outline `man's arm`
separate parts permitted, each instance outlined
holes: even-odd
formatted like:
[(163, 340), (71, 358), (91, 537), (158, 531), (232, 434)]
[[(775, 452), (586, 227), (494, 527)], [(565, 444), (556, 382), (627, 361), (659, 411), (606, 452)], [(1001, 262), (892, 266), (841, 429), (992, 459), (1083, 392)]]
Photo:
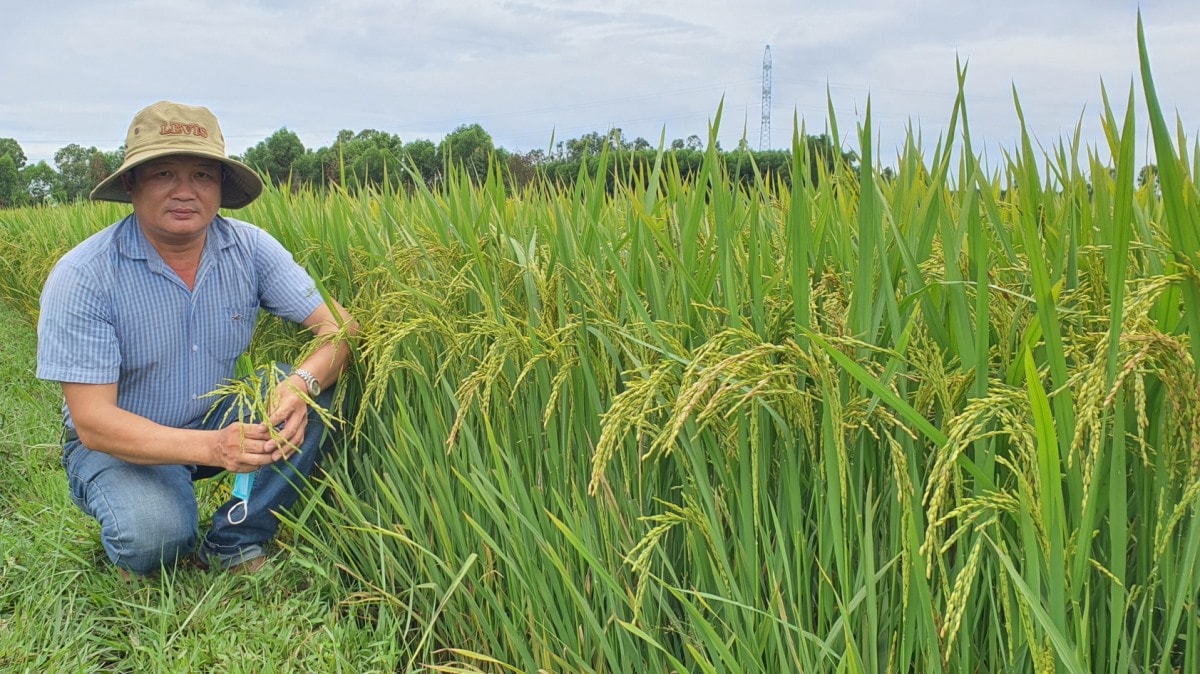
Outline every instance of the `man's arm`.
[(236, 423), (215, 431), (179, 429), (161, 425), (117, 406), (117, 384), (85, 384), (62, 382), (62, 388), (76, 431), (83, 445), (93, 450), (103, 452), (132, 463), (151, 465), (177, 464), (218, 466), (233, 472), (249, 472), (274, 461), (272, 450), (265, 447), (270, 435), (265, 425)]
[[(329, 388), (344, 371), (349, 362), (351, 350), (348, 340), (358, 336), (359, 326), (345, 308), (334, 299), (319, 306), (301, 323), (313, 332), (315, 339), (323, 340), (322, 344), (297, 367), (305, 369), (316, 377), (324, 388)], [(286, 457), (303, 441), (307, 417), (307, 404), (299, 393), (307, 391), (307, 385), (299, 375), (291, 374), (277, 390), (277, 399), (268, 418), (273, 425), (279, 427), (279, 439), (267, 441), (266, 447), (275, 459)], [(339, 332), (345, 326), (345, 339), (327, 337)]]

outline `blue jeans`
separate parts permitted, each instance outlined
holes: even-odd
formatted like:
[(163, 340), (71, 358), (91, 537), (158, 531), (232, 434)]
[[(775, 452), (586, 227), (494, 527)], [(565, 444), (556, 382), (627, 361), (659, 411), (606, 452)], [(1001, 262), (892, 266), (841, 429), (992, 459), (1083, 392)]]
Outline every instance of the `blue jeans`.
[[(207, 466), (134, 464), (85, 447), (75, 438), (64, 443), (62, 462), (67, 475), (71, 498), (76, 505), (100, 523), (102, 545), (115, 565), (142, 576), (172, 565), (197, 549), (199, 513), (193, 482), (225, 473), (221, 468)], [(250, 497), (244, 507), (240, 499), (231, 498), (214, 512), (211, 526), (197, 552), (203, 563), (224, 568), (263, 556), (279, 525), (274, 512), (291, 507), (317, 464), (329, 433), (315, 411), (310, 409), (303, 443), (290, 458), (258, 469)], [(224, 419), (230, 402), (224, 401), (195, 428), (212, 431), (230, 422)], [(314, 401), (326, 409), (332, 403), (332, 386)], [(230, 510), (236, 507), (234, 523), (230, 523)], [(291, 368), (280, 366), (287, 373)]]

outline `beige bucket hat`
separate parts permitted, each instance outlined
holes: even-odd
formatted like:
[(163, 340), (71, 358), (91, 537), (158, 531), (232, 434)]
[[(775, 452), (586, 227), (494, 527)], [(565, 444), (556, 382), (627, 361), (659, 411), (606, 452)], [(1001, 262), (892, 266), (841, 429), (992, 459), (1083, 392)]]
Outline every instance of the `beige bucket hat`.
[(136, 114), (127, 132), (125, 158), (120, 168), (94, 188), (90, 195), (90, 199), (129, 203), (131, 199), (121, 180), (123, 174), (141, 164), (165, 156), (178, 154), (210, 158), (220, 161), (225, 167), (222, 184), (221, 208), (234, 209), (246, 206), (261, 194), (264, 185), (258, 174), (243, 163), (230, 159), (226, 153), (224, 139), (215, 115), (205, 107), (187, 105), (161, 100), (143, 109)]

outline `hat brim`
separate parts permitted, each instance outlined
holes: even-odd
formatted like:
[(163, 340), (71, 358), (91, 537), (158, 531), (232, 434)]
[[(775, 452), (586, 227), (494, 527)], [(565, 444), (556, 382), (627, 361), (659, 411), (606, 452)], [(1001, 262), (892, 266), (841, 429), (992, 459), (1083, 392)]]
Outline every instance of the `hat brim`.
[(132, 202), (129, 194), (120, 178), (127, 172), (145, 163), (165, 156), (178, 155), (203, 157), (221, 162), (227, 168), (223, 175), (220, 207), (227, 209), (238, 209), (246, 206), (255, 200), (262, 192), (264, 186), (259, 174), (243, 163), (220, 155), (197, 152), (181, 152), (172, 149), (159, 152), (142, 153), (135, 157), (127, 158), (120, 168), (97, 185), (90, 194), (90, 199), (126, 203)]

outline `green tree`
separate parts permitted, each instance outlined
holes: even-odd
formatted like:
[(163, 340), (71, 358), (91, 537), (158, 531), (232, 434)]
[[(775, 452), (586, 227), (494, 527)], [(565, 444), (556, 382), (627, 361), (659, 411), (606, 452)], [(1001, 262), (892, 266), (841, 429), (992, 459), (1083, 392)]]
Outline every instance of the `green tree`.
[(300, 162), (309, 181), (314, 185), (322, 186), (340, 184), (341, 178), (343, 151), (342, 146), (335, 141), (334, 145), (321, 147), (312, 153), (313, 158), (311, 166), (307, 161)]
[(22, 170), (22, 181), (29, 196), (29, 202), (34, 205), (48, 205), (51, 201), (51, 196), (59, 174), (53, 168), (43, 160), (35, 164), (27, 166)]
[(403, 144), (398, 136), (394, 134), (373, 129), (364, 129), (347, 142), (361, 151), (369, 149), (379, 149), (396, 156), (400, 156), (403, 148)]
[(403, 172), (401, 164), (403, 153), (403, 145), (399, 137), (393, 134), (372, 129), (363, 129), (348, 143), (356, 156), (352, 165), (355, 176), (373, 185), (384, 185), (388, 187), (399, 183)]
[(102, 157), (104, 169), (104, 175), (100, 178), (101, 180), (119, 169), (124, 160), (126, 148), (123, 143), (117, 150), (100, 153)]
[(490, 158), (495, 149), (492, 137), (478, 124), (461, 125), (444, 137), (438, 148), (438, 156), (444, 163), (452, 162), (464, 168), (470, 176), (480, 180), (486, 175)]
[(399, 157), (378, 146), (369, 146), (361, 149), (350, 166), (353, 175), (363, 184), (378, 186), (390, 186), (398, 183), (401, 175), (400, 161)]
[[(619, 128), (613, 128), (606, 135), (598, 132), (591, 132), (577, 138), (566, 141), (566, 157), (567, 161), (581, 160), (586, 157), (597, 155), (606, 147), (612, 150), (617, 151), (629, 149), (632, 145), (624, 140), (623, 131)], [(650, 145), (640, 138), (638, 140), (646, 144), (647, 149)]]
[(276, 185), (280, 185), (290, 180), (293, 174), (293, 167), (308, 153), (297, 134), (283, 127), (264, 140), (247, 150), (243, 158), (244, 162), (266, 176)]
[(324, 176), (319, 151), (308, 150), (291, 165), (292, 182), (294, 186), (307, 185), (318, 187), (324, 186), (327, 182)]
[(540, 175), (550, 177), (547, 173), (542, 172), (542, 168), (563, 162), (551, 159), (545, 150), (535, 149), (522, 154), (518, 153), (507, 153), (504, 165), (506, 169), (508, 182), (515, 188), (522, 188), (534, 182)]
[(92, 189), (120, 164), (119, 158), (123, 156), (123, 151), (104, 153), (94, 147), (84, 148), (77, 144), (70, 144), (55, 152), (54, 161), (58, 170), (59, 178), (55, 187), (54, 198), (63, 203), (78, 201), (86, 198)]
[(824, 134), (806, 136), (804, 140), (808, 154), (809, 174), (813, 184), (817, 184), (832, 174), (840, 161), (851, 167), (856, 166), (858, 159), (857, 154), (851, 151), (843, 151), (835, 145), (829, 135)]
[(403, 154), (403, 143), (397, 135), (373, 129), (365, 129), (356, 133), (350, 130), (343, 130), (339, 132), (333, 144), (316, 152), (316, 163), (326, 184), (341, 182), (344, 167), (347, 179), (357, 184), (383, 185), (385, 174), (388, 182), (397, 184), (402, 176), (401, 162)]
[(438, 158), (437, 146), (430, 140), (426, 139), (420, 139), (406, 144), (403, 152), (406, 164), (417, 171), (426, 184), (432, 184), (441, 177), (441, 165)]
[(15, 139), (9, 138), (0, 138), (0, 156), (6, 155), (12, 158), (14, 164), (17, 170), (21, 170), (27, 162), (27, 158), (19, 143)]
[(565, 141), (565, 154), (564, 159), (567, 161), (578, 161), (590, 155), (598, 153), (603, 141), (602, 137), (596, 132), (592, 132), (579, 137)]
[(0, 208), (13, 207), (22, 204), (24, 200), (22, 196), (24, 192), (21, 185), (20, 175), (13, 157), (8, 154), (0, 154)]
[(27, 158), (19, 143), (13, 138), (0, 138), (0, 207), (10, 207), (22, 204), (26, 201), (24, 197), (24, 184), (22, 179), (21, 170), (25, 165)]

